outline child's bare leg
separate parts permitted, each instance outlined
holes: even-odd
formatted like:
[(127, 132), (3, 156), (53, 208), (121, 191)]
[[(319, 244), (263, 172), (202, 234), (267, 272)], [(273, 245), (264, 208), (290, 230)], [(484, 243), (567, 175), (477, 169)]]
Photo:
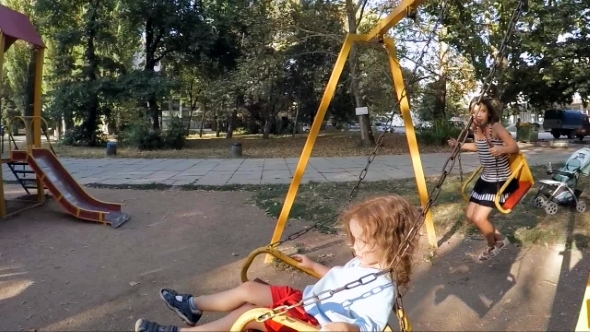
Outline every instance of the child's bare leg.
[[(234, 311), (228, 316), (218, 321), (190, 329), (187, 331), (198, 331), (205, 330), (210, 331), (221, 330), (216, 327), (206, 327), (214, 323), (225, 326), (222, 330), (228, 330), (240, 314), (251, 308), (258, 307), (267, 307), (272, 305), (272, 294), (269, 286), (255, 282), (246, 282), (235, 288), (222, 292), (214, 294), (196, 297), (189, 294), (179, 294), (172, 290), (168, 289), (164, 289), (160, 291), (162, 298), (170, 309), (176, 312), (188, 325), (192, 326), (196, 325), (202, 314), (202, 311)], [(136, 322), (135, 332), (174, 332), (178, 331), (178, 327), (172, 325), (168, 326), (161, 325), (157, 323), (141, 319)]]
[(272, 305), (272, 296), (270, 286), (263, 284), (249, 281), (242, 284), (235, 288), (225, 291), (213, 294), (194, 297), (192, 299), (195, 307), (202, 311), (209, 311), (226, 312), (234, 310), (248, 303), (252, 304), (258, 307), (266, 307)]
[[(205, 324), (193, 327), (187, 328), (180, 328), (178, 332), (191, 332), (208, 331), (206, 332), (215, 331), (229, 331), (233, 325), (242, 314), (248, 310), (256, 308), (257, 306), (249, 304), (245, 304), (240, 307), (234, 310), (230, 313), (224, 317), (218, 320)], [(246, 329), (252, 329), (262, 331), (266, 331), (264, 324), (259, 322), (254, 321), (246, 324)]]

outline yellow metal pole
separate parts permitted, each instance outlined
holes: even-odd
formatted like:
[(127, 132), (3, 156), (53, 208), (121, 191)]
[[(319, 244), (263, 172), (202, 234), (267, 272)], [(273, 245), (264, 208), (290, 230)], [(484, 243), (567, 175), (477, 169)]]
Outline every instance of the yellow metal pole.
[(42, 80), (44, 60), (44, 48), (38, 47), (36, 54), (36, 60), (34, 92), (34, 111), (33, 126), (34, 147), (41, 147), (41, 121), (39, 118), (41, 117), (42, 105), (41, 99), (42, 95)]
[(404, 0), (396, 7), (395, 7), (391, 13), (372, 28), (366, 35), (366, 41), (372, 41), (378, 36), (385, 35), (386, 31), (387, 32), (407, 15), (407, 10), (411, 8), (415, 9), (426, 0)]
[[(428, 199), (428, 191), (425, 178), (414, 128), (410, 110), (409, 100), (406, 89), (402, 73), (401, 67), (396, 57), (396, 53), (393, 39), (387, 37), (383, 39), (389, 58), (391, 72), (393, 79), (394, 87), (399, 103), (404, 122), (405, 129), (405, 133), (407, 140), (416, 180), (417, 187), (422, 207), (426, 206)], [(425, 221), (426, 230), (429, 242), (432, 247), (438, 247), (436, 234), (432, 217), (432, 212), (429, 210), (426, 216)]]
[[(44, 58), (44, 48), (38, 47), (36, 54), (36, 60), (34, 92), (34, 116), (32, 120), (34, 147), (38, 148), (41, 147), (41, 114), (42, 104), (41, 100), (42, 92), (42, 81)], [(42, 180), (37, 176), (37, 202), (43, 202), (45, 198), (44, 185)]]
[[(5, 218), (7, 214), (4, 193), (3, 182), (2, 167), (0, 169), (0, 218)], [(2, 91), (3, 77), (3, 65), (4, 57), (5, 41), (4, 34), (0, 30), (0, 91)], [(2, 147), (2, 151), (5, 149)], [(4, 159), (2, 156), (0, 159)], [(7, 129), (5, 126), (5, 130)], [(1, 166), (1, 161), (0, 165)]]
[[(314, 119), (304, 147), (301, 154), (291, 183), (289, 188), (280, 214), (270, 243), (278, 241), (281, 237), (297, 193), (303, 175), (310, 158), (312, 150), (316, 140), (327, 109), (334, 94), (337, 84), (347, 60), (352, 44), (355, 42), (363, 40), (363, 36), (347, 34), (340, 52), (325, 90), (316, 115)], [(272, 262), (272, 256), (267, 254), (265, 260), (266, 264)]]
[(577, 323), (575, 330), (577, 332), (586, 331), (590, 331), (590, 276), (589, 276), (580, 311)]

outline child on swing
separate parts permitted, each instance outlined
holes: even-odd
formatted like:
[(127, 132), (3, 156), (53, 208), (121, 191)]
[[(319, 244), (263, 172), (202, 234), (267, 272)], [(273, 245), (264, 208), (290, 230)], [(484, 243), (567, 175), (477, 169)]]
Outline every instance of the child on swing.
[[(475, 184), (470, 197), (470, 201), (466, 213), (467, 219), (477, 226), (487, 242), (487, 247), (477, 258), (481, 261), (485, 261), (495, 256), (509, 244), (509, 240), (496, 229), (489, 219), (489, 214), (495, 206), (495, 198), (498, 191), (504, 184), (511, 173), (508, 155), (518, 153), (519, 147), (511, 135), (503, 126), (498, 115), (489, 99), (484, 99), (479, 103), (471, 106), (471, 111), (474, 117), (474, 143), (466, 143), (461, 146), (461, 151), (477, 152), (483, 169), (480, 177)], [(515, 179), (508, 184), (500, 199), (501, 205), (505, 202), (509, 195), (518, 189), (518, 181)], [(447, 142), (453, 147), (458, 143), (454, 138)]]
[[(140, 332), (217, 331), (228, 331), (240, 315), (253, 308), (262, 307), (274, 308), (278, 306), (294, 304), (324, 291), (341, 287), (348, 283), (383, 269), (393, 268), (395, 256), (399, 254), (401, 244), (413, 227), (418, 227), (419, 211), (405, 199), (396, 194), (370, 199), (349, 208), (341, 217), (349, 242), (356, 256), (344, 265), (330, 268), (314, 261), (304, 255), (293, 255), (299, 262), (300, 267), (310, 268), (322, 276), (316, 284), (308, 286), (302, 291), (286, 286), (272, 286), (250, 281), (229, 290), (215, 294), (196, 296), (188, 294), (181, 294), (169, 289), (161, 289), (160, 294), (168, 307), (175, 312), (191, 327), (183, 328), (162, 325), (141, 319), (136, 322), (135, 331)], [(382, 331), (385, 327), (392, 311), (395, 292), (395, 287), (388, 273), (365, 285), (337, 293), (327, 300), (291, 309), (287, 315), (318, 327), (323, 331)], [(409, 241), (409, 246), (393, 274), (397, 276), (396, 283), (400, 286), (407, 284), (411, 273), (411, 258), (420, 234), (415, 230), (416, 236)], [(245, 329), (274, 332), (292, 330), (271, 320), (263, 322), (250, 322)], [(230, 312), (227, 316), (207, 324), (195, 325), (205, 311)]]

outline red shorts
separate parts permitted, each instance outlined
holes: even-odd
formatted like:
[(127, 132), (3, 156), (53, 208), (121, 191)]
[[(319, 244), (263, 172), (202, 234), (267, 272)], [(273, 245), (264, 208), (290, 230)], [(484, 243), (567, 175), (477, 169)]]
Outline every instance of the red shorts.
[[(287, 286), (270, 286), (273, 304), (270, 308), (273, 309), (279, 306), (286, 305), (292, 305), (302, 300), (302, 292)], [(315, 326), (320, 325), (315, 318), (307, 313), (302, 306), (288, 310), (287, 314), (288, 316), (302, 321)], [(268, 332), (293, 332), (294, 330), (288, 327), (282, 325), (272, 320), (268, 320), (263, 323)]]

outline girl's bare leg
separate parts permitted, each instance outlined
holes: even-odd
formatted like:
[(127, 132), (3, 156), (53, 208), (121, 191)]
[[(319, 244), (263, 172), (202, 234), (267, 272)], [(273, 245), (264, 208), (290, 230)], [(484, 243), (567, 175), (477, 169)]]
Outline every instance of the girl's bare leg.
[[(466, 211), (466, 215), (467, 219), (476, 225), (480, 230), (482, 234), (486, 239), (489, 243), (488, 239), (483, 230), (489, 229), (489, 226), (494, 227), (494, 243), (503, 240), (504, 236), (489, 222), (488, 218), (491, 208), (484, 207), (477, 204), (471, 201), (468, 206)], [(482, 225), (483, 229), (479, 226)], [(487, 212), (484, 210), (489, 210)]]
[(490, 213), (492, 209), (491, 207), (483, 206), (477, 206), (474, 212), (473, 216), (472, 221), (479, 229), (490, 247), (496, 245), (496, 231), (494, 225), (490, 222), (488, 218)]
[[(244, 304), (249, 303), (259, 307), (267, 307), (272, 305), (272, 296), (270, 288), (271, 286), (255, 282), (250, 281), (242, 284), (235, 288), (225, 291), (213, 294), (193, 297), (193, 302), (196, 308), (202, 311), (228, 312), (242, 307)], [(218, 331), (220, 329), (213, 329)]]
[[(193, 327), (187, 328), (180, 328), (178, 332), (189, 332), (208, 331), (206, 332), (215, 331), (229, 331), (232, 326), (243, 313), (251, 309), (259, 307), (254, 305), (249, 304), (245, 304), (240, 307), (234, 310), (230, 313), (224, 317), (218, 320), (205, 324)], [(252, 329), (262, 331), (266, 331), (264, 324), (259, 322), (254, 321), (247, 324), (245, 328), (248, 329)]]

